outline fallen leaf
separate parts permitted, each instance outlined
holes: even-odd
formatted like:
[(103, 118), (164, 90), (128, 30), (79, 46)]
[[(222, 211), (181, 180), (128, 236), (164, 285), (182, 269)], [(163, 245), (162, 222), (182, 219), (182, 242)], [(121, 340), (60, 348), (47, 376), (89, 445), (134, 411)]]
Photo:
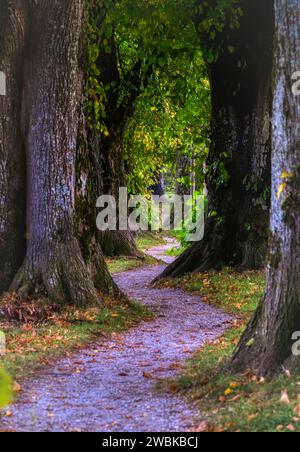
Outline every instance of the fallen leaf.
[(151, 373), (149, 372), (143, 372), (143, 374), (144, 378), (148, 379), (152, 379), (153, 377)]
[(208, 428), (208, 424), (207, 423), (203, 421), (204, 422), (202, 422), (194, 429), (192, 430), (195, 432), (199, 433), (203, 432), (207, 432)]
[(280, 401), (280, 403), (288, 405), (290, 405), (290, 400), (288, 395), (286, 391), (282, 391)]
[(13, 386), (13, 390), (16, 394), (17, 393), (21, 391), (21, 387), (19, 383), (16, 381), (14, 381)]
[(281, 195), (284, 191), (286, 189), (287, 185), (286, 183), (281, 183), (279, 186), (277, 193), (277, 199), (279, 199)]
[(226, 389), (224, 392), (225, 396), (228, 396), (232, 394), (233, 392), (234, 391), (230, 388)]
[(251, 421), (255, 419), (259, 416), (258, 412), (257, 414), (253, 414), (248, 416), (248, 420)]

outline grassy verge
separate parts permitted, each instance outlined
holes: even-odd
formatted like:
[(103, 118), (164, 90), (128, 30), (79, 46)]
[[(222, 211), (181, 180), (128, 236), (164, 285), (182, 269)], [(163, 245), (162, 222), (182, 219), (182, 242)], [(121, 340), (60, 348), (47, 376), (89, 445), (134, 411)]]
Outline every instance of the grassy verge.
[[(122, 257), (110, 258), (106, 259), (110, 272), (114, 274), (131, 270), (145, 266), (157, 264), (157, 260), (156, 260), (145, 254), (144, 253), (143, 259), (139, 258)], [(138, 249), (142, 252), (144, 252), (150, 248), (161, 245), (165, 243), (163, 237), (158, 234), (149, 233), (145, 233), (138, 236), (136, 241)]]
[(251, 316), (263, 294), (265, 283), (265, 273), (261, 271), (236, 272), (228, 268), (220, 272), (215, 272), (196, 274), (190, 274), (178, 279), (166, 280), (161, 283), (172, 287), (180, 287), (187, 291), (199, 294), (204, 301), (222, 309), (231, 314), (238, 315), (246, 320)]
[(228, 312), (237, 316), (236, 324), (224, 336), (201, 349), (184, 367), (181, 374), (176, 380), (167, 383), (168, 390), (181, 393), (198, 405), (201, 415), (197, 430), (202, 431), (281, 432), (300, 431), (300, 377), (294, 376), (286, 372), (271, 381), (266, 381), (254, 375), (231, 376), (222, 371), (223, 364), (228, 360), (237, 344), (242, 333), (258, 302), (264, 291), (265, 283), (264, 272), (248, 272), (238, 273), (227, 269), (222, 272), (188, 276), (174, 281), (164, 283), (182, 287), (187, 290), (201, 293), (206, 301), (215, 306), (222, 307)]
[(137, 246), (141, 251), (145, 251), (152, 247), (162, 245), (165, 243), (164, 239), (162, 235), (157, 233), (157, 234), (149, 232), (148, 233), (144, 233), (139, 235), (136, 240)]
[(114, 258), (107, 258), (106, 260), (110, 273), (115, 274), (127, 271), (146, 266), (151, 265), (157, 264), (157, 261), (149, 256), (145, 255), (143, 259), (141, 258), (120, 257)]
[(104, 309), (96, 308), (85, 310), (70, 309), (54, 314), (52, 319), (39, 324), (32, 323), (14, 324), (7, 322), (1, 322), (0, 329), (6, 334), (6, 341), (7, 351), (0, 362), (14, 380), (18, 380), (32, 373), (46, 365), (51, 361), (69, 353), (81, 349), (96, 340), (127, 329), (135, 325), (142, 320), (149, 320), (154, 317), (151, 312), (139, 304), (132, 302), (120, 305), (112, 301), (107, 301)]
[[(6, 321), (0, 322), (0, 331), (5, 332), (6, 346), (7, 350), (4, 356), (0, 357), (0, 407), (4, 405), (9, 395), (8, 382), (11, 378), (15, 381), (19, 381), (24, 377), (29, 376), (52, 361), (84, 347), (96, 340), (127, 329), (132, 327), (142, 320), (149, 320), (153, 318), (153, 314), (141, 305), (131, 302), (121, 304), (112, 300), (106, 300), (104, 309), (95, 308), (80, 310), (70, 308), (59, 312), (47, 313), (47, 319), (39, 322), (27, 321), (23, 317), (23, 322)], [(146, 255), (144, 259), (132, 259), (126, 258), (108, 259), (108, 265), (111, 272), (116, 273), (156, 263), (155, 259)], [(153, 246), (163, 243), (163, 239), (159, 235), (146, 234), (139, 237), (137, 241), (138, 248), (143, 251)], [(18, 390), (19, 384), (14, 383), (15, 389)]]

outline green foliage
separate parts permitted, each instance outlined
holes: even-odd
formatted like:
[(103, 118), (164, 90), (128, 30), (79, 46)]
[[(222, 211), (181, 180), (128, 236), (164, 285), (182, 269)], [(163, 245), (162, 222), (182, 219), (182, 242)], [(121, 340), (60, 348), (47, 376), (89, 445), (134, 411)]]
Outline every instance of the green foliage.
[(240, 1), (238, 0), (212, 0), (208, 1), (198, 0), (195, 12), (195, 21), (197, 25), (197, 28), (202, 37), (202, 44), (205, 60), (210, 64), (216, 62), (221, 52), (235, 53), (235, 49), (232, 45), (229, 38), (229, 32), (239, 27), (240, 18), (244, 13), (239, 5)]
[[(197, 214), (196, 205), (194, 201), (195, 197), (200, 196), (204, 196), (202, 192), (196, 191), (193, 196), (193, 200), (191, 200), (192, 206), (192, 215), (189, 223), (184, 223), (180, 227), (174, 230), (174, 234), (180, 244), (180, 248), (176, 247), (169, 252), (170, 255), (178, 256), (186, 249), (192, 244), (188, 239), (189, 235), (195, 232), (195, 223), (197, 219)], [(207, 205), (207, 199), (205, 196), (205, 204), (204, 208), (206, 209)]]
[[(203, 168), (209, 148), (211, 106), (210, 101), (210, 88), (206, 64), (215, 62), (221, 50), (233, 53), (235, 50), (228, 39), (229, 32), (238, 27), (242, 12), (238, 5), (238, 0), (220, 0), (192, 2), (188, 0), (118, 0), (88, 0), (86, 16), (87, 55), (86, 86), (88, 110), (87, 121), (90, 129), (94, 135), (109, 137), (113, 124), (112, 115), (120, 122), (128, 120), (124, 140), (126, 151), (125, 157), (128, 176), (127, 184), (131, 193), (147, 193), (150, 186), (155, 185), (157, 176), (164, 173), (174, 184), (168, 188), (173, 190), (177, 175), (177, 160), (183, 155), (196, 166), (197, 189), (201, 189), (205, 176)], [(225, 164), (222, 160), (215, 169), (220, 184), (229, 182)], [(190, 180), (182, 178), (177, 181), (187, 185)], [(100, 66), (104, 59), (108, 67), (101, 70)], [(186, 174), (194, 170), (190, 166)]]
[[(174, 182), (176, 180), (177, 160), (183, 155), (187, 161), (194, 161), (195, 165), (199, 187), (202, 186), (204, 177), (203, 170), (203, 165), (207, 157), (209, 145), (211, 108), (210, 101), (210, 86), (202, 54), (194, 28), (190, 22), (189, 38), (181, 34), (182, 51), (173, 58), (166, 61), (164, 67), (155, 69), (152, 82), (138, 99), (134, 115), (128, 123), (125, 138), (127, 153), (126, 159), (130, 172), (128, 180), (129, 190), (134, 193), (140, 191), (146, 193), (149, 187), (155, 184), (156, 175), (163, 173), (171, 174)], [(193, 38), (193, 48), (184, 49), (186, 39), (190, 39), (190, 34)], [(191, 167), (187, 169), (187, 174), (193, 171)], [(173, 190), (175, 186), (167, 188)]]
[(9, 404), (12, 398), (12, 383), (11, 379), (7, 373), (0, 367), (0, 408), (2, 408)]
[(89, 130), (96, 134), (102, 134), (107, 135), (107, 129), (105, 125), (106, 111), (105, 111), (107, 99), (105, 90), (100, 78), (100, 71), (97, 63), (99, 58), (101, 45), (103, 38), (102, 26), (105, 15), (105, 2), (96, 0), (92, 0), (86, 2), (85, 15), (85, 51), (86, 51), (84, 68), (85, 74), (85, 87), (84, 91), (86, 94), (86, 119)]
[(219, 160), (214, 161), (211, 165), (207, 166), (207, 170), (210, 174), (217, 188), (223, 185), (227, 185), (229, 181), (230, 176), (228, 171), (227, 169), (228, 153), (224, 152), (220, 154)]

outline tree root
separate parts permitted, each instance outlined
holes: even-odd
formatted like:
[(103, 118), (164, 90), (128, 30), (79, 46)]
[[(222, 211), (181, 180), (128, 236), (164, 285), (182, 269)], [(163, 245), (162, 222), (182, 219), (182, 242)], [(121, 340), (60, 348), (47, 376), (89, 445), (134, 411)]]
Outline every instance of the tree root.
[(45, 297), (58, 304), (68, 304), (82, 307), (101, 304), (101, 300), (96, 291), (92, 279), (84, 262), (77, 242), (74, 239), (72, 242), (61, 244), (51, 244), (45, 247), (43, 251), (36, 254), (31, 250), (29, 250), (23, 264), (15, 277), (10, 290), (17, 293), (24, 299), (30, 296), (34, 298)]

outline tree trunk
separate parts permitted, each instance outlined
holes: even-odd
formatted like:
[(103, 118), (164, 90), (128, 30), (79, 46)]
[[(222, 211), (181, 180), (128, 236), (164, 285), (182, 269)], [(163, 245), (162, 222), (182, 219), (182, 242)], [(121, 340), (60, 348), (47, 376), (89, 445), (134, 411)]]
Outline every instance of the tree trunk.
[[(205, 271), (211, 269), (218, 269), (225, 265), (239, 265), (249, 269), (264, 266), (267, 250), (269, 211), (270, 157), (270, 99), (272, 56), (273, 0), (241, 0), (240, 4), (244, 13), (238, 30), (225, 29), (219, 37), (222, 50), (216, 62), (209, 65), (209, 71), (212, 94), (212, 144), (208, 161), (208, 173), (207, 184), (209, 195), (209, 210), (206, 223), (205, 236), (202, 242), (195, 243), (166, 270), (162, 276), (178, 276), (191, 271)], [(201, 38), (204, 42), (206, 37), (201, 34)]]
[[(97, 214), (96, 201), (103, 188), (103, 183), (99, 158), (99, 142), (98, 133), (93, 133), (88, 127), (86, 123), (86, 103), (85, 96), (83, 96), (77, 151), (76, 164), (76, 228), (77, 234), (84, 260), (92, 277), (95, 287), (103, 294), (117, 298), (123, 295), (118, 287), (114, 282), (109, 272), (99, 241), (99, 233), (96, 227), (96, 220)], [(82, 91), (86, 93), (86, 82)]]
[[(119, 116), (113, 119), (108, 128), (110, 135), (102, 140), (101, 145), (102, 175), (104, 184), (102, 193), (114, 196), (118, 205), (119, 199), (119, 191), (120, 187), (126, 187), (126, 171), (124, 158), (125, 154), (123, 139), (123, 135), (126, 124), (126, 118)], [(131, 231), (110, 231), (100, 232), (100, 241), (104, 254), (111, 257), (118, 256), (140, 257), (140, 253), (137, 249), (134, 237)]]
[(261, 375), (268, 376), (281, 369), (283, 365), (292, 369), (300, 369), (300, 358), (292, 355), (292, 333), (300, 331), (300, 211), (299, 207), (300, 171), (300, 98), (295, 96), (292, 89), (292, 76), (300, 67), (299, 49), (300, 45), (300, 5), (298, 0), (275, 0), (275, 54), (276, 58), (274, 68), (275, 75), (273, 115), (271, 227), (272, 238), (270, 244), (270, 252), (267, 279), (267, 289), (265, 297), (252, 321), (248, 327), (233, 357), (230, 367), (232, 371), (243, 371), (248, 369)]
[(153, 185), (149, 187), (148, 191), (155, 196), (163, 196), (165, 193), (165, 177), (164, 173), (157, 169), (157, 171), (153, 173), (153, 178), (154, 176), (155, 181)]
[(25, 193), (26, 189), (25, 178), (25, 154), (20, 129), (20, 116), (22, 92), (22, 72), (25, 38), (27, 31), (27, 17), (26, 2), (22, 0), (9, 1), (3, 0), (0, 6), (1, 27), (0, 32), (0, 70), (5, 74), (6, 84), (6, 94), (0, 97), (0, 229), (0, 294), (8, 288), (25, 255)]
[(45, 296), (58, 303), (71, 303), (81, 305), (98, 302), (98, 298), (92, 281), (84, 262), (78, 242), (75, 237), (75, 166), (78, 126), (78, 109), (82, 85), (82, 77), (78, 62), (83, 13), (83, 1), (40, 0), (31, 4), (30, 32), (25, 65), (22, 126), (25, 142), (27, 161), (27, 234), (28, 240), (26, 258), (11, 287), (22, 295)]
[[(134, 103), (140, 92), (141, 81), (140, 76), (140, 69), (141, 65), (139, 61), (127, 74), (122, 74), (122, 80), (121, 78), (114, 33), (105, 45), (102, 41), (97, 64), (99, 71), (99, 82), (102, 86), (110, 88), (105, 92), (107, 97), (105, 108), (106, 117), (104, 123), (108, 133), (107, 136), (102, 135), (99, 144), (101, 171), (103, 182), (101, 194), (109, 194), (115, 196), (118, 203), (119, 195), (119, 189), (126, 186), (126, 182), (127, 170), (125, 164), (124, 133), (128, 119), (134, 110)], [(136, 257), (141, 256), (137, 249), (133, 234), (129, 231), (107, 231), (104, 233), (99, 233), (101, 248), (106, 256), (116, 256), (120, 255)], [(120, 105), (119, 92), (119, 88), (124, 82), (131, 90), (131, 94)], [(90, 10), (90, 14), (95, 15), (95, 19), (101, 27), (104, 16), (99, 13), (99, 8), (95, 7)], [(107, 52), (106, 46), (110, 48), (110, 52)]]
[(183, 154), (182, 150), (179, 149), (177, 152), (176, 161), (176, 175), (175, 194), (182, 196), (187, 195), (191, 195), (192, 191), (191, 182), (192, 160), (190, 156)]

